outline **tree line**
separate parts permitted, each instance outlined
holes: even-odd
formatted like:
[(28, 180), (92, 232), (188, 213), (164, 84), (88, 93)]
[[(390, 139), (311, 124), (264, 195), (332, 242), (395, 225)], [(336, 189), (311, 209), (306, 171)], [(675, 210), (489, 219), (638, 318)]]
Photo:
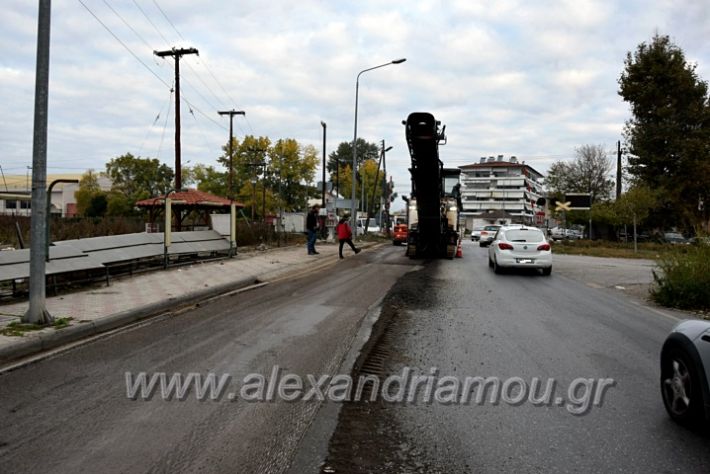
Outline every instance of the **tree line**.
[[(245, 205), (246, 211), (259, 218), (264, 214), (275, 215), (280, 211), (303, 211), (307, 206), (307, 199), (321, 196), (321, 189), (314, 185), (317, 167), (320, 161), (316, 148), (311, 145), (301, 145), (294, 139), (282, 139), (272, 142), (268, 137), (247, 135), (241, 140), (234, 138), (222, 146), (222, 153), (217, 159), (218, 166), (200, 164), (182, 167), (182, 182), (184, 187), (193, 187), (220, 197), (232, 198)], [(91, 217), (135, 215), (139, 212), (134, 205), (137, 201), (166, 194), (174, 189), (174, 173), (172, 168), (155, 158), (145, 158), (127, 153), (107, 161), (104, 171), (88, 170), (81, 178), (76, 196), (78, 214)], [(375, 187), (375, 202), (379, 203), (383, 192), (384, 172), (380, 169), (376, 184), (379, 151), (378, 146), (358, 138), (358, 179), (356, 185), (358, 199), (364, 186), (368, 200), (372, 200), (372, 191)], [(352, 145), (343, 141), (328, 157), (327, 168), (332, 183), (342, 196), (350, 197), (352, 178)], [(109, 191), (101, 188), (101, 177), (106, 177), (111, 182)], [(389, 193), (392, 201), (397, 194)]]
[(697, 65), (688, 62), (683, 51), (666, 36), (655, 35), (649, 43), (644, 42), (626, 56), (623, 71), (618, 80), (620, 97), (630, 105), (631, 117), (625, 124), (623, 135), (623, 148), (627, 163), (624, 172), (628, 190), (618, 199), (613, 199), (614, 182), (610, 175), (612, 165), (602, 145), (586, 145), (576, 150), (576, 159), (571, 162), (558, 161), (551, 166), (545, 183), (551, 195), (561, 197), (570, 192), (591, 192), (593, 202), (592, 219), (614, 226), (645, 222), (646, 227), (661, 230), (676, 228), (692, 233), (708, 232), (710, 225), (707, 202), (710, 197), (710, 100), (707, 83), (697, 75)]

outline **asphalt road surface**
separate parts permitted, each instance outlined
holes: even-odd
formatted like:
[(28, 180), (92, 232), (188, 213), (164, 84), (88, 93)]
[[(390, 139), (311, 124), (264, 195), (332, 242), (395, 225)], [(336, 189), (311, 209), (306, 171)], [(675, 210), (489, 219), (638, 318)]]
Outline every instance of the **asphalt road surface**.
[[(496, 275), (487, 267), (487, 250), (469, 242), (464, 245), (464, 260), (426, 262), (423, 269), (398, 282), (385, 300), (380, 325), (381, 336), (360, 373), (404, 376), (405, 367), (427, 376), (435, 366), (439, 377), (496, 377), (502, 382), (517, 377), (530, 384), (533, 378), (556, 380), (552, 403), (538, 404), (518, 400), (521, 384), (510, 382), (508, 396), (491, 403), (489, 386), (482, 403), (449, 403), (451, 398), (427, 403), (422, 390), (412, 403), (389, 403), (380, 398), (373, 402), (345, 404), (322, 470), (330, 472), (710, 472), (710, 438), (707, 434), (692, 432), (673, 424), (665, 413), (659, 391), (659, 351), (678, 314), (646, 306), (615, 288), (614, 280), (620, 277), (613, 270), (605, 285), (598, 271), (584, 273), (585, 259), (559, 257), (550, 277), (520, 272)], [(603, 380), (598, 403), (584, 410), (585, 390), (568, 397), (568, 388), (576, 378)], [(632, 284), (650, 277), (640, 269), (647, 262), (638, 262)], [(397, 384), (388, 394), (397, 395)]]
[[(0, 472), (108, 473), (117, 472), (284, 472), (294, 456), (299, 441), (320, 406), (312, 401), (245, 401), (241, 396), (233, 397), (247, 374), (261, 374), (268, 379), (275, 365), (284, 373), (307, 374), (332, 374), (338, 369), (366, 313), (404, 273), (413, 269), (415, 264), (401, 257), (402, 250), (388, 247), (379, 252), (367, 252), (345, 259), (328, 269), (297, 280), (278, 283), (216, 301), (174, 317), (93, 342), (46, 360), (0, 375)], [(125, 373), (229, 374), (232, 378), (221, 399), (198, 401), (195, 389), (187, 396), (163, 400), (159, 392), (150, 399), (128, 399)]]
[[(551, 277), (522, 273), (496, 275), (487, 267), (486, 251), (466, 241), (463, 260), (412, 261), (403, 256), (403, 249), (389, 246), (340, 261), (329, 270), (214, 301), (174, 317), (116, 334), (0, 376), (0, 472), (285, 472), (468, 472), (710, 472), (710, 437), (677, 427), (665, 414), (659, 393), (658, 358), (662, 341), (676, 321), (673, 313), (646, 307), (614, 287), (615, 277), (605, 280), (601, 266), (593, 272), (578, 271), (586, 261), (560, 258)], [(284, 373), (320, 375), (349, 372), (364, 322), (376, 319), (366, 358), (361, 356), (352, 374), (385, 378), (409, 368), (418, 373), (458, 380), (478, 376), (510, 380), (555, 379), (552, 403), (515, 402), (514, 390), (495, 403), (454, 403), (442, 401), (324, 403), (300, 400), (246, 401), (238, 389), (248, 373), (270, 378), (275, 365)], [(127, 398), (126, 373), (231, 374), (219, 399), (198, 401), (194, 390), (184, 396)], [(570, 384), (579, 378), (614, 382), (599, 391), (599, 404), (585, 408), (566, 392)], [(649, 276), (638, 268), (632, 284)]]

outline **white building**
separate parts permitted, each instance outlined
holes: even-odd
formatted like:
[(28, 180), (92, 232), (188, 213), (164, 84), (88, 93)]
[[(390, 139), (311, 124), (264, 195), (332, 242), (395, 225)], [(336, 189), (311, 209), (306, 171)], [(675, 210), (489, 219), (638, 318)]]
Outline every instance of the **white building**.
[[(31, 199), (31, 175), (4, 175), (0, 180), (0, 215), (14, 215), (27, 216), (31, 215), (31, 204), (29, 200), (19, 198), (21, 195)], [(78, 189), (78, 183), (57, 183), (52, 189), (50, 198), (51, 206), (50, 210), (53, 215), (59, 215), (63, 217), (70, 217), (76, 215), (76, 204), (75, 193)], [(48, 175), (46, 180), (48, 189), (53, 180), (62, 179), (77, 180), (81, 179), (82, 174), (59, 174), (57, 175)], [(99, 185), (104, 190), (109, 190), (111, 184), (109, 178), (99, 176)]]
[(506, 161), (502, 154), (497, 157), (481, 157), (479, 163), (461, 166), (461, 189), (463, 210), (462, 215), (466, 222), (466, 228), (471, 229), (475, 226), (490, 224), (504, 224), (521, 223), (539, 225), (544, 217), (544, 207), (538, 206), (537, 201), (543, 194), (543, 175), (524, 162), (519, 162), (514, 155)]

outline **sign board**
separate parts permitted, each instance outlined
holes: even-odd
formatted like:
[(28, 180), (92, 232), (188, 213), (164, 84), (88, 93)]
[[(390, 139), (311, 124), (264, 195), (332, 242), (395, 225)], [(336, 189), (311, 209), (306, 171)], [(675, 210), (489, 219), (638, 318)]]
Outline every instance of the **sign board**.
[(565, 195), (565, 199), (569, 204), (569, 210), (590, 210), (591, 199), (591, 195), (588, 193), (569, 193)]

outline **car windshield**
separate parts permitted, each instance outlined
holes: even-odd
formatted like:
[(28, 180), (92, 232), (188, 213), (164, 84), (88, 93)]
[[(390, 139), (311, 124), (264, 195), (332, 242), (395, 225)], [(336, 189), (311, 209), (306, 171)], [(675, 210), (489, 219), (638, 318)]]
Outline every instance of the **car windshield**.
[(505, 232), (505, 239), (512, 242), (528, 242), (533, 243), (542, 242), (544, 239), (543, 233), (536, 229), (515, 229), (513, 230), (509, 230)]
[(486, 226), (482, 229), (484, 230), (489, 231), (497, 231), (500, 227), (501, 226), (492, 225), (490, 226)]

